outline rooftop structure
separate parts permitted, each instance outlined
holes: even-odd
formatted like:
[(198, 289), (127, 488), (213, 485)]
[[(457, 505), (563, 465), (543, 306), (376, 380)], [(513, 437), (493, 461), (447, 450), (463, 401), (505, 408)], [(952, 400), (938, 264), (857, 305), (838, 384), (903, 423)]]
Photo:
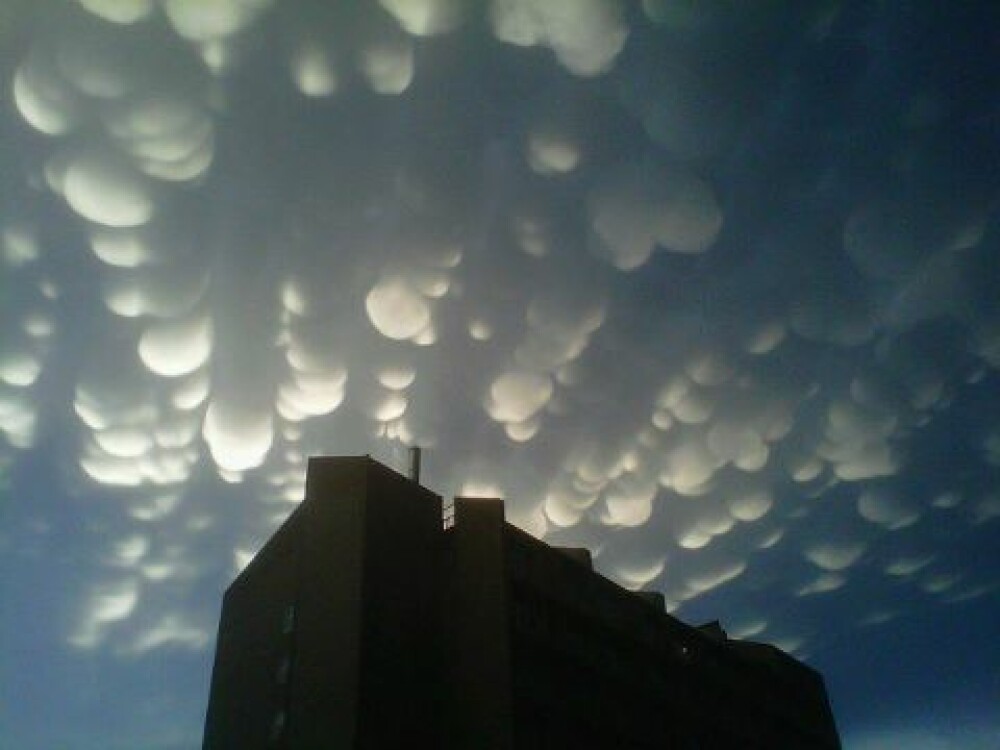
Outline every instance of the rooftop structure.
[(588, 550), (552, 548), (505, 522), (502, 500), (460, 497), (445, 510), (439, 496), (367, 457), (311, 459), (304, 501), (227, 590), (223, 604), (204, 739), (205, 750), (273, 748), (384, 748), (421, 747), (518, 750), (533, 748), (767, 748), (833, 750), (841, 747), (820, 674), (771, 646), (729, 639), (717, 622), (695, 629), (664, 612), (662, 595), (629, 592), (593, 571)]

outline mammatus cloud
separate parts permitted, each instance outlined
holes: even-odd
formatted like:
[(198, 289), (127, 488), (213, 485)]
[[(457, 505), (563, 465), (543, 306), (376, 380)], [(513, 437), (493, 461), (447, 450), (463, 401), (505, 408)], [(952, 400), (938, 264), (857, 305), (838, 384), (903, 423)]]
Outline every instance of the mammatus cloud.
[(503, 42), (522, 47), (543, 46), (550, 48), (561, 65), (573, 74), (586, 77), (596, 76), (610, 69), (625, 43), (629, 31), (623, 22), (624, 8), (618, 0), (583, 0), (577, 3), (566, 0), (493, 0), (490, 6), (490, 18), (495, 37)]
[[(555, 543), (587, 544), (602, 572), (628, 588), (657, 588), (682, 617), (714, 606), (732, 632), (807, 653), (829, 636), (827, 606), (842, 606), (841, 622), (877, 624), (919, 605), (963, 602), (995, 591), (996, 577), (967, 565), (960, 542), (996, 524), (1000, 412), (980, 405), (997, 380), (996, 180), (964, 162), (943, 168), (940, 154), (966, 116), (919, 77), (908, 84), (909, 104), (880, 118), (865, 111), (889, 75), (875, 47), (839, 59), (839, 38), (868, 38), (839, 2), (735, 9), (712, 3), (522, 0), (383, 0), (347, 10), (336, 4), (258, 0), (78, 0), (24, 15), (24, 45), (4, 49), (9, 110), (4, 121), (4, 207), (0, 216), (3, 270), (0, 333), (0, 457), (14, 467), (47, 460), (68, 507), (46, 510), (92, 519), (72, 541), (86, 563), (62, 635), (73, 648), (130, 659), (162, 649), (200, 650), (210, 642), (214, 611), (192, 602), (199, 586), (220, 585), (242, 566), (300, 499), (309, 455), (368, 452), (398, 465), (410, 444), (427, 448), (428, 485), (443, 493), (503, 495), (509, 520)], [(930, 461), (956, 442), (960, 471)], [(790, 73), (769, 60), (801, 59)], [(821, 102), (842, 97), (836, 113)]]

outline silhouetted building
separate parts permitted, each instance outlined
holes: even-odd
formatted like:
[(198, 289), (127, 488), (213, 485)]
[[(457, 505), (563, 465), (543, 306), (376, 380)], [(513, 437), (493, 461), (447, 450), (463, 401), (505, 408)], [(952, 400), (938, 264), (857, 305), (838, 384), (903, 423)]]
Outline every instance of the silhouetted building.
[(418, 747), (487, 749), (634, 748), (835, 749), (841, 747), (820, 675), (772, 646), (728, 639), (718, 622), (695, 629), (666, 614), (660, 594), (628, 592), (592, 570), (588, 550), (552, 548), (504, 522), (501, 500), (458, 498), (443, 518), (441, 497), (368, 458), (318, 458), (310, 461), (305, 500), (228, 589), (223, 604), (203, 747), (213, 750)]

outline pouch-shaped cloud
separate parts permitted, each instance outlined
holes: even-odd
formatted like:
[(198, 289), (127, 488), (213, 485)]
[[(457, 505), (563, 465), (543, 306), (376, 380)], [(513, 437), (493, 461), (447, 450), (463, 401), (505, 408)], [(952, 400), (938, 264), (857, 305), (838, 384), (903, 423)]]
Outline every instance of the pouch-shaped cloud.
[(702, 489), (722, 463), (698, 436), (690, 434), (665, 453), (663, 467), (659, 476), (660, 484), (683, 495), (692, 495), (701, 494)]
[(909, 577), (920, 571), (933, 561), (933, 556), (929, 556), (907, 557), (897, 558), (886, 566), (884, 570), (887, 575), (904, 578)]
[(701, 386), (710, 387), (720, 386), (732, 377), (734, 369), (723, 353), (714, 349), (705, 349), (695, 352), (689, 357), (685, 365), (685, 371), (694, 383)]
[(133, 534), (117, 542), (113, 545), (111, 557), (113, 564), (124, 567), (133, 567), (143, 559), (149, 550), (150, 546), (149, 538), (140, 534)]
[(961, 576), (957, 574), (943, 573), (938, 573), (926, 577), (920, 584), (925, 591), (932, 594), (941, 594), (949, 591), (961, 580)]
[(744, 616), (740, 619), (726, 623), (726, 629), (730, 637), (740, 639), (749, 639), (762, 633), (767, 627), (767, 621), (761, 618), (748, 618)]
[(517, 443), (522, 443), (530, 441), (537, 433), (541, 425), (541, 420), (536, 416), (520, 422), (509, 422), (504, 425), (505, 432), (510, 439)]
[(514, 369), (504, 373), (492, 382), (483, 406), (494, 420), (504, 423), (521, 423), (531, 418), (548, 403), (553, 394), (554, 388), (551, 378), (534, 372)]
[(28, 352), (23, 351), (0, 351), (0, 381), (9, 385), (21, 388), (31, 386), (37, 379), (41, 371), (41, 362)]
[(631, 270), (645, 264), (658, 244), (673, 252), (695, 254), (703, 252), (711, 246), (721, 229), (723, 217), (712, 190), (706, 183), (682, 166), (652, 166), (648, 164), (623, 164), (608, 174), (590, 195), (588, 201), (592, 230), (592, 248), (595, 253), (622, 270)]
[(746, 561), (721, 558), (716, 560), (706, 556), (699, 559), (685, 579), (685, 584), (691, 594), (699, 595), (717, 588), (741, 576), (747, 569)]
[(831, 541), (827, 542), (815, 542), (805, 548), (804, 553), (806, 558), (817, 566), (827, 571), (836, 572), (844, 570), (855, 564), (865, 552), (866, 546), (863, 542), (849, 541)]
[(994, 428), (990, 432), (983, 440), (982, 448), (983, 456), (987, 463), (993, 466), (1000, 466), (1000, 429)]
[(119, 99), (136, 90), (140, 83), (142, 66), (129, 64), (126, 49), (114, 43), (115, 39), (110, 31), (100, 24), (88, 25), (79, 30), (77, 34), (61, 38), (59, 44), (54, 50), (54, 60), (60, 76), (82, 94), (102, 100)]
[(641, 5), (643, 11), (650, 21), (679, 29), (688, 29), (700, 26), (711, 12), (711, 4), (705, 4), (700, 7), (698, 3), (685, 0), (642, 0)]
[(135, 267), (146, 264), (156, 258), (155, 253), (147, 239), (134, 230), (129, 229), (119, 230), (102, 227), (94, 227), (91, 232), (90, 239), (92, 249), (95, 255), (102, 261), (110, 265), (127, 268)]
[(389, 278), (381, 281), (370, 290), (365, 300), (365, 307), (372, 325), (385, 337), (398, 340), (413, 339), (428, 328), (431, 323), (431, 309), (426, 299), (405, 280), (398, 278)]
[(855, 300), (850, 304), (846, 304), (844, 299), (832, 299), (822, 295), (813, 296), (811, 293), (796, 300), (789, 318), (789, 328), (795, 333), (803, 338), (811, 341), (835, 344), (846, 347), (858, 346), (869, 342), (875, 333), (873, 316), (862, 300)]
[(289, 62), (292, 78), (300, 91), (305, 95), (311, 97), (325, 97), (334, 94), (340, 86), (340, 80), (332, 54), (322, 43), (312, 40), (304, 40), (293, 51)]
[(927, 251), (927, 241), (922, 239), (916, 234), (915, 217), (908, 214), (899, 201), (867, 201), (853, 212), (845, 225), (844, 236), (845, 250), (857, 267), (864, 273), (876, 278), (897, 278), (909, 270)]
[(858, 496), (857, 505), (858, 513), (867, 520), (891, 530), (897, 530), (913, 524), (920, 518), (919, 510), (899, 496), (888, 490), (865, 490)]
[(220, 40), (237, 34), (246, 28), (272, 5), (273, 0), (162, 0), (162, 7), (171, 24), (179, 35), (189, 40), (197, 42), (208, 42)]
[(75, 630), (68, 641), (77, 648), (88, 649), (98, 646), (106, 635), (109, 625), (128, 618), (132, 613), (139, 601), (140, 589), (137, 580), (133, 577), (108, 581), (95, 587), (85, 605), (85, 609)]
[(145, 479), (142, 469), (132, 458), (123, 459), (107, 454), (95, 453), (90, 455), (84, 455), (80, 460), (80, 467), (86, 475), (98, 483), (110, 487), (139, 487)]
[(180, 379), (172, 390), (170, 396), (170, 402), (174, 408), (184, 411), (196, 410), (207, 401), (210, 394), (210, 381), (206, 372), (200, 371)]
[(686, 389), (683, 395), (676, 399), (672, 406), (668, 407), (670, 412), (677, 421), (687, 425), (702, 425), (709, 421), (715, 412), (715, 403), (708, 391), (692, 385)]
[(36, 432), (37, 418), (35, 409), (26, 396), (0, 390), (0, 430), (7, 441), (16, 448), (23, 449), (29, 448), (34, 441)]
[(664, 516), (669, 522), (671, 533), (679, 546), (689, 550), (701, 550), (709, 546), (716, 538), (724, 536), (733, 530), (736, 524), (725, 503), (719, 500), (714, 493), (706, 493), (699, 491), (699, 495), (691, 497), (669, 498)]
[(901, 458), (898, 449), (889, 442), (898, 424), (897, 416), (891, 411), (878, 403), (864, 404), (850, 398), (833, 400), (828, 407), (822, 442), (818, 450), (818, 455), (834, 464), (834, 472), (842, 479), (849, 481), (892, 475), (900, 468)]
[(31, 126), (41, 132), (52, 136), (63, 135), (74, 129), (80, 120), (82, 103), (80, 96), (63, 81), (50, 59), (42, 51), (35, 51), (20, 66), (14, 76), (13, 85), (14, 100), (20, 114)]
[(772, 495), (768, 490), (748, 488), (744, 490), (736, 490), (726, 495), (725, 500), (734, 518), (746, 522), (753, 522), (761, 519), (770, 511), (774, 503)]
[(666, 557), (658, 559), (650, 560), (644, 564), (635, 562), (629, 563), (620, 563), (606, 571), (623, 586), (632, 590), (639, 590), (647, 586), (663, 572), (666, 562)]
[(130, 640), (120, 651), (129, 656), (140, 656), (153, 650), (165, 647), (199, 650), (205, 647), (211, 639), (211, 631), (202, 625), (192, 623), (182, 616), (167, 614), (150, 627), (144, 629)]
[(878, 313), (886, 327), (896, 331), (906, 331), (925, 321), (949, 316), (962, 317), (968, 308), (968, 291), (966, 287), (967, 259), (964, 254), (945, 248), (922, 260), (895, 282), (881, 295)]
[(379, 4), (396, 19), (404, 30), (415, 36), (430, 36), (453, 31), (463, 20), (467, 0), (379, 0)]
[(787, 329), (783, 321), (769, 321), (749, 333), (744, 343), (744, 349), (749, 353), (757, 355), (767, 354), (777, 348), (785, 338), (787, 334)]
[(2, 246), (2, 256), (4, 263), (13, 268), (19, 268), (38, 260), (41, 253), (34, 229), (27, 225), (17, 222), (11, 222), (4, 226), (0, 238), (0, 246)]
[(826, 574), (821, 574), (810, 582), (802, 586), (795, 591), (796, 596), (800, 597), (809, 595), (826, 593), (837, 590), (843, 587), (846, 582), (846, 578), (842, 575), (835, 573), (828, 573)]
[(38, 312), (27, 315), (23, 322), (23, 330), (32, 338), (37, 340), (42, 339), (48, 339), (55, 331), (55, 324), (51, 316), (45, 313)]
[(273, 418), (269, 410), (262, 409), (260, 403), (242, 402), (231, 400), (213, 400), (206, 411), (202, 434), (219, 469), (231, 472), (241, 472), (260, 466), (271, 449), (273, 442)]
[(592, 335), (600, 328), (605, 318), (604, 304), (599, 299), (589, 298), (585, 295), (558, 295), (550, 292), (531, 301), (526, 312), (528, 332), (515, 351), (515, 359), (524, 367), (551, 373), (578, 358), (586, 348)]
[(1000, 322), (981, 320), (976, 323), (974, 330), (975, 339), (972, 345), (973, 351), (994, 369), (1000, 369)]
[(402, 391), (412, 385), (416, 377), (416, 371), (412, 367), (404, 366), (383, 368), (377, 375), (380, 384), (389, 389), (397, 391)]
[(976, 525), (982, 525), (991, 522), (1000, 517), (1000, 494), (992, 493), (986, 495), (975, 503), (972, 511), (973, 515), (972, 522)]
[(580, 497), (567, 492), (560, 492), (556, 490), (546, 495), (542, 508), (546, 520), (556, 527), (567, 528), (573, 527), (580, 523), (586, 511), (596, 500), (596, 495)]
[(863, 443), (851, 452), (842, 456), (842, 460), (838, 461), (834, 467), (834, 471), (838, 477), (846, 481), (856, 481), (876, 477), (888, 476), (894, 474), (900, 469), (901, 459), (898, 453), (889, 445), (883, 442)]
[(285, 419), (295, 422), (307, 418), (329, 414), (339, 407), (345, 397), (347, 378), (347, 371), (343, 368), (335, 368), (327, 372), (294, 372), (290, 381), (280, 384), (278, 395), (278, 411)]
[(108, 309), (117, 315), (126, 318), (135, 318), (147, 315), (159, 318), (174, 319), (191, 312), (203, 298), (208, 290), (210, 278), (197, 263), (188, 262), (165, 265), (153, 265), (132, 269), (117, 269), (104, 277), (102, 287), (103, 300)]
[(89, 150), (78, 154), (71, 159), (64, 175), (61, 189), (68, 204), (82, 217), (96, 223), (111, 227), (133, 227), (143, 225), (151, 219), (155, 212), (155, 202), (152, 188), (145, 179), (132, 168), (125, 159), (109, 151)]
[(403, 416), (409, 403), (404, 395), (396, 392), (389, 392), (382, 397), (377, 405), (373, 416), (377, 420), (383, 422), (390, 422)]
[(153, 446), (153, 436), (148, 428), (128, 425), (113, 426), (94, 432), (94, 437), (97, 444), (106, 454), (115, 458), (133, 459), (145, 455)]
[(581, 159), (581, 146), (574, 137), (569, 134), (542, 127), (534, 130), (528, 135), (527, 152), (527, 159), (530, 166), (535, 172), (544, 175), (558, 175), (573, 171), (578, 165)]
[(213, 338), (213, 330), (211, 321), (208, 317), (196, 316), (189, 320), (154, 323), (142, 335), (139, 342), (139, 355), (145, 365), (154, 373), (168, 377), (176, 377), (194, 372), (207, 362), (212, 352)]
[(603, 521), (609, 525), (640, 526), (648, 521), (652, 513), (652, 507), (657, 491), (655, 479), (649, 479), (633, 474), (627, 474), (610, 483), (603, 494), (606, 511)]
[(134, 350), (125, 349), (122, 342), (94, 340), (89, 357), (81, 364), (74, 393), (73, 407), (80, 420), (91, 430), (103, 430), (115, 425), (152, 427), (159, 417), (158, 398), (152, 378), (142, 367)]
[(408, 89), (414, 77), (414, 55), (412, 45), (407, 38), (386, 35), (370, 40), (360, 53), (358, 62), (361, 73), (373, 91), (386, 95), (399, 95)]
[(133, 98), (112, 110), (107, 120), (108, 130), (126, 152), (132, 156), (137, 167), (148, 175), (167, 181), (187, 181), (202, 175), (210, 165), (213, 154), (214, 133), (211, 119), (197, 104), (178, 96), (159, 95)]
[(707, 448), (723, 463), (734, 463), (755, 466), (757, 457), (767, 448), (757, 433), (750, 428), (718, 421), (709, 428), (706, 438)]
[(103, 19), (113, 23), (126, 25), (138, 22), (148, 17), (155, 9), (154, 0), (77, 0), (86, 10)]
[(595, 76), (609, 69), (624, 45), (628, 32), (624, 24), (622, 8), (618, 0), (492, 0), (490, 14), (494, 34), (501, 41), (520, 46), (544, 45), (552, 49), (560, 63), (571, 72), (580, 76)]

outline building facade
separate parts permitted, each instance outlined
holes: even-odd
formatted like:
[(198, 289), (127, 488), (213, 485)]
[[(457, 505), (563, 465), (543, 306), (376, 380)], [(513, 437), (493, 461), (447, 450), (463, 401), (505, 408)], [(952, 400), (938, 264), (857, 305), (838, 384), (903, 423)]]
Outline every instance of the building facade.
[(458, 498), (443, 521), (441, 497), (366, 457), (310, 460), (305, 499), (228, 589), (224, 596), (204, 739), (205, 750), (434, 747), (472, 749), (646, 748), (833, 749), (841, 747), (820, 675), (771, 646), (728, 639), (720, 627), (693, 628), (668, 615), (655, 595), (630, 593), (591, 570), (588, 551), (551, 548), (505, 522), (500, 499)]

